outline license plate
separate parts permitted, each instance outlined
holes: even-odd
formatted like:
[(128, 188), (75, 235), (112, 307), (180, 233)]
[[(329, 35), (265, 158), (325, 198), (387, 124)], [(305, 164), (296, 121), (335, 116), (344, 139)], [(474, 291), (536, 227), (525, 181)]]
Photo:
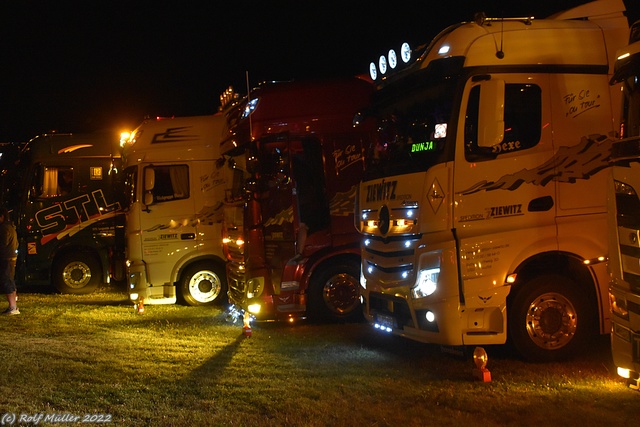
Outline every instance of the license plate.
[(376, 324), (382, 329), (390, 330), (395, 328), (396, 326), (395, 318), (391, 316), (383, 314), (377, 314), (376, 319)]

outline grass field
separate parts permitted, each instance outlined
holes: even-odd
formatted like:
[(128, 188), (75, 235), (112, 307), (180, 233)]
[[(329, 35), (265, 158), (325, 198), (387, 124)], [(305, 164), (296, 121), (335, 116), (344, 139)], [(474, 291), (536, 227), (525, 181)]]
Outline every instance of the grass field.
[(241, 325), (226, 322), (223, 308), (172, 306), (147, 306), (145, 314), (136, 314), (123, 293), (105, 291), (86, 296), (20, 293), (20, 316), (0, 316), (0, 343), (3, 349), (0, 370), (0, 424), (23, 418), (23, 425), (33, 425), (41, 413), (40, 425), (78, 425), (86, 413), (90, 422), (110, 420), (113, 426), (455, 426), (463, 425), (491, 426), (574, 426), (637, 425), (640, 415), (640, 393), (627, 388), (614, 373), (606, 337), (594, 338), (593, 351), (572, 362), (548, 364), (523, 363), (502, 347), (487, 347), (492, 382), (473, 381), (472, 360), (443, 353), (438, 346), (424, 345), (396, 337), (380, 336), (366, 324), (316, 325), (301, 323), (293, 326), (276, 324), (254, 325), (252, 338), (243, 337)]

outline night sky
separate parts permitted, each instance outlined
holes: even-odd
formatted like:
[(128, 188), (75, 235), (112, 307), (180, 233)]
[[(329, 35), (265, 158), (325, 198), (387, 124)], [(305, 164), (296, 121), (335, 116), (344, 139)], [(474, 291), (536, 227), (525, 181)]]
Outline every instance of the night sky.
[[(216, 0), (203, 1), (89, 0), (3, 0), (0, 4), (0, 142), (25, 141), (41, 133), (52, 131), (81, 132), (103, 129), (134, 128), (146, 116), (183, 116), (215, 113), (219, 105), (219, 94), (230, 85), (246, 94), (246, 73), (252, 87), (262, 81), (336, 77), (367, 73), (369, 62), (405, 41), (414, 46), (427, 42), (448, 25), (472, 19), (474, 13), (481, 10), (494, 17), (533, 16), (539, 18), (587, 2), (583, 0), (560, 0), (516, 1), (512, 0), (384, 1), (228, 1), (226, 5)], [(640, 18), (640, 0), (625, 0), (631, 21)]]

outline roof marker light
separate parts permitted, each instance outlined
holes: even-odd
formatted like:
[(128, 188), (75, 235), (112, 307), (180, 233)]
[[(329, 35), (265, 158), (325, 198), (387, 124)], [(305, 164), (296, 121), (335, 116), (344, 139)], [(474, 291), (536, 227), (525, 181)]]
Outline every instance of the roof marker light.
[(387, 69), (387, 61), (385, 56), (380, 56), (379, 60), (379, 64), (378, 64), (380, 72), (383, 76), (386, 73)]
[(377, 68), (375, 63), (373, 62), (371, 62), (369, 67), (369, 71), (371, 79), (375, 81), (377, 78)]
[(402, 60), (404, 63), (408, 63), (410, 61), (411, 57), (411, 49), (408, 43), (407, 44), (406, 42), (402, 44), (401, 49), (401, 56)]
[(392, 49), (390, 49), (388, 55), (388, 62), (389, 66), (391, 69), (395, 69), (397, 65), (397, 59), (396, 52)]
[(450, 46), (448, 45), (442, 45), (438, 51), (438, 54), (443, 55), (448, 53), (450, 49)]
[[(386, 55), (381, 55), (376, 63), (375, 61), (369, 64), (369, 74), (372, 80), (375, 81), (384, 75), (389, 71), (396, 69), (399, 64), (398, 55), (395, 49), (390, 49)], [(399, 53), (402, 63), (406, 64), (411, 61), (412, 51), (409, 44), (405, 42), (401, 47)]]

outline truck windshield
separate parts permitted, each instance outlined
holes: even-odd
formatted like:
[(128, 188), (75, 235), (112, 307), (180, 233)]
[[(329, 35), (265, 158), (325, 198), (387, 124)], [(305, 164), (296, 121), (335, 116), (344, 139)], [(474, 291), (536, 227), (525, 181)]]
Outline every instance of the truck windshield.
[(448, 58), (446, 63), (442, 62), (405, 78), (378, 91), (372, 109), (367, 113), (377, 118), (377, 137), (367, 156), (367, 168), (365, 179), (372, 179), (380, 177), (423, 171), (444, 160), (447, 136), (452, 130), (450, 122), (458, 80), (456, 77), (462, 64), (460, 58)]

